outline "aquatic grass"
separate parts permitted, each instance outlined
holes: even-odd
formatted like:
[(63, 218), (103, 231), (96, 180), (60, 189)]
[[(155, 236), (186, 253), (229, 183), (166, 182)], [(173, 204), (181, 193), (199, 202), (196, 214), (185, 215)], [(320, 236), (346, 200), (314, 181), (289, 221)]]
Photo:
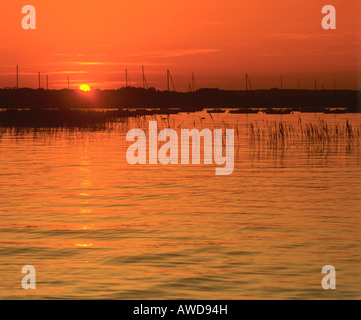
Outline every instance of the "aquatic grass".
[(318, 142), (323, 141), (350, 140), (359, 140), (361, 135), (361, 130), (360, 126), (352, 126), (347, 119), (344, 125), (339, 124), (331, 125), (324, 120), (320, 120), (316, 123), (307, 123), (303, 124), (300, 118), (296, 124), (285, 123), (281, 121), (277, 122), (278, 121), (267, 122), (261, 126), (256, 123), (250, 122), (248, 130), (248, 135), (252, 141), (258, 140), (259, 141), (279, 142), (287, 140), (310, 141)]

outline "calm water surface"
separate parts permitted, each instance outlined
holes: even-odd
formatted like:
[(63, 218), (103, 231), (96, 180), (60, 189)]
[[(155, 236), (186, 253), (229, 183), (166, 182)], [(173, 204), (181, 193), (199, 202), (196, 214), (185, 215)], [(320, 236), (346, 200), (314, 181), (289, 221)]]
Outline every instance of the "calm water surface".
[[(123, 299), (171, 299), (326, 298), (361, 298), (361, 213), (360, 172), (361, 156), (359, 138), (355, 132), (360, 129), (361, 115), (231, 115), (198, 113), (186, 115), (177, 115), (164, 119), (158, 116), (112, 124), (105, 130), (53, 129), (2, 130), (0, 139), (0, 298), (100, 298)], [(215, 176), (215, 165), (129, 165), (126, 161), (126, 149), (131, 144), (125, 141), (126, 131), (137, 127), (146, 128), (149, 120), (158, 120), (159, 127), (184, 128), (236, 128), (235, 170), (231, 176)], [(321, 267), (330, 264), (336, 267), (337, 290), (322, 290)], [(34, 265), (37, 272), (37, 290), (23, 290), (21, 286), (23, 265)], [(335, 134), (326, 139), (309, 133), (301, 134), (311, 123), (320, 128), (322, 119)], [(347, 136), (346, 118), (355, 134), (351, 137)], [(283, 140), (279, 128), (280, 120), (287, 129)]]

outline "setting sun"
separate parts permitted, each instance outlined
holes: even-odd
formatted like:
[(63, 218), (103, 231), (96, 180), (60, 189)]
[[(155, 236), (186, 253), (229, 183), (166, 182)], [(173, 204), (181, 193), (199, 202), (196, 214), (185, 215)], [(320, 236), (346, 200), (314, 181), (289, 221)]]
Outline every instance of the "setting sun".
[(82, 91), (86, 91), (84, 92), (89, 91), (91, 90), (89, 85), (85, 84), (83, 84), (79, 86), (79, 89)]

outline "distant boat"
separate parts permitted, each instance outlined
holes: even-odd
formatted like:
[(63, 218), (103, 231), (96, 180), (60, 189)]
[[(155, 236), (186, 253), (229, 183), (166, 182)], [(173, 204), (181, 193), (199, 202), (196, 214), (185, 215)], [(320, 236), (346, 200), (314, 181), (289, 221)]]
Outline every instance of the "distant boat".
[(326, 108), (324, 112), (326, 114), (343, 114), (349, 112), (348, 109), (349, 108)]
[(219, 109), (214, 109), (210, 110), (207, 110), (208, 113), (225, 113), (225, 110)]
[(257, 109), (243, 108), (239, 108), (241, 109), (231, 110), (230, 109), (229, 113), (234, 114), (254, 114), (259, 113), (259, 110)]
[(266, 114), (290, 114), (292, 110), (290, 109), (276, 109), (278, 110), (270, 108), (265, 111)]

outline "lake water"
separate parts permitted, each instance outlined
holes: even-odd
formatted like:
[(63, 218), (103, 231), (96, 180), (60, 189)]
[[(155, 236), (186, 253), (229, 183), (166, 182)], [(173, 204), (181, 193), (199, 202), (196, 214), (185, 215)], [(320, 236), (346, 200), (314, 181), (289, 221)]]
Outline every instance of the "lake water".
[[(204, 112), (200, 113), (140, 118), (111, 124), (104, 130), (60, 128), (56, 129), (2, 129), (0, 140), (0, 298), (42, 298), (179, 299), (242, 299), (361, 298), (361, 245), (360, 114), (329, 115), (319, 114), (265, 115), (245, 115), (213, 114), (213, 118)], [(147, 128), (149, 120), (157, 120), (160, 128), (236, 128), (235, 169), (230, 176), (215, 176), (215, 165), (129, 165), (126, 160), (126, 150), (131, 143), (125, 141), (125, 133), (132, 128)], [(36, 269), (37, 290), (22, 290), (23, 265), (33, 265)], [(337, 290), (322, 290), (323, 265), (333, 265), (336, 269)]]

